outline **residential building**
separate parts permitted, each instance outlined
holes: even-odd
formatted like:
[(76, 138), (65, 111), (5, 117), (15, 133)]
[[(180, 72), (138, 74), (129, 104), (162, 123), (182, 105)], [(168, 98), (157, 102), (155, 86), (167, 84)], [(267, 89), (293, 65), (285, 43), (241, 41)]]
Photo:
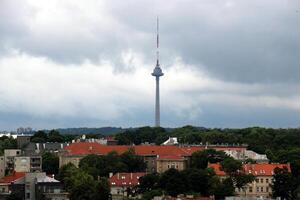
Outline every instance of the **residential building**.
[[(290, 172), (290, 165), (288, 164), (274, 164), (263, 163), (259, 163), (255, 164), (245, 164), (243, 165), (243, 169), (246, 174), (252, 174), (256, 177), (254, 182), (248, 184), (244, 189), (237, 189), (236, 187), (236, 192), (239, 196), (244, 197), (242, 196), (249, 197), (255, 197), (259, 198), (261, 197), (266, 198), (271, 196), (272, 192), (271, 183), (272, 185), (273, 179), (274, 169), (277, 168), (287, 168)], [(208, 167), (213, 168), (215, 172), (221, 179), (221, 180), (226, 178), (227, 176), (225, 172), (221, 170), (221, 165), (218, 163), (213, 164), (209, 163)]]
[(61, 200), (68, 200), (67, 196), (68, 194), (63, 191), (61, 183), (57, 180), (51, 177), (48, 177), (45, 172), (36, 172), (34, 173), (26, 173), (25, 178), (25, 200), (38, 200), (42, 198), (44, 196), (51, 197), (49, 198), (55, 200), (53, 199), (57, 198)]
[[(154, 172), (158, 170), (157, 163), (157, 158), (168, 157), (166, 156), (171, 156), (171, 160), (175, 157), (182, 157), (180, 166), (183, 166), (183, 170), (189, 163), (189, 159), (194, 152), (202, 150), (208, 147), (206, 146), (186, 146), (164, 145), (161, 146), (157, 145), (138, 145), (134, 146), (124, 145), (102, 145), (98, 143), (94, 142), (79, 142), (77, 143), (73, 143), (66, 146), (59, 153), (59, 166), (66, 165), (64, 164), (72, 163), (76, 166), (78, 166), (81, 159), (85, 156), (91, 154), (102, 155), (106, 155), (110, 152), (114, 151), (121, 154), (131, 149), (138, 155), (143, 156), (145, 161), (147, 165), (147, 172)], [(236, 150), (243, 151), (247, 148), (243, 146), (233, 146), (235, 147), (227, 146), (213, 146), (211, 147), (219, 151), (230, 150)], [(167, 167), (166, 160), (161, 159), (160, 164), (165, 164), (163, 165)], [(177, 159), (178, 163), (180, 161)]]
[(171, 155), (169, 156), (158, 156), (156, 162), (157, 162), (156, 166), (157, 164), (156, 172), (161, 173), (165, 172), (166, 171), (171, 168), (172, 168), (176, 169), (180, 171), (186, 169), (187, 167), (187, 158), (181, 156)]
[(62, 184), (57, 180), (51, 177), (45, 176), (41, 177), (36, 178), (35, 183), (35, 199), (37, 199), (38, 200), (43, 198), (52, 200), (68, 200), (68, 193), (63, 191), (62, 188)]
[(237, 160), (246, 161), (244, 160), (250, 159), (256, 161), (258, 163), (268, 163), (269, 160), (265, 154), (259, 154), (251, 150), (246, 150), (240, 151), (232, 149), (234, 150), (229, 149), (231, 150), (225, 150), (224, 152), (228, 155), (232, 157)]
[(145, 175), (147, 173), (141, 172), (137, 172), (135, 173), (117, 173), (113, 175), (110, 175), (109, 182), (111, 187), (111, 191), (112, 199), (122, 199), (125, 197), (131, 197), (136, 192), (135, 189), (136, 186), (139, 185), (139, 178)]
[(4, 152), (4, 167), (6, 171), (7, 172), (4, 174), (9, 174), (13, 172), (14, 170), (14, 159), (16, 156), (20, 156), (21, 154), (21, 150), (19, 149), (5, 149)]
[(67, 143), (59, 143), (55, 142), (41, 143), (35, 143), (29, 142), (23, 149), (24, 155), (28, 156), (35, 155), (40, 155), (45, 152), (56, 153), (58, 153), (58, 151), (63, 149), (69, 144)]
[(0, 156), (0, 179), (5, 176), (5, 165), (4, 156)]
[(18, 156), (14, 157), (14, 171), (19, 172), (41, 172), (42, 170), (42, 157), (40, 156)]
[(25, 148), (30, 142), (31, 135), (18, 135), (17, 138), (17, 147), (20, 149)]
[(7, 195), (11, 194), (13, 192), (17, 191), (23, 193), (24, 193), (24, 187), (25, 173), (21, 172), (13, 172), (11, 175), (7, 176), (4, 177), (0, 179), (0, 200), (5, 199), (6, 199)]

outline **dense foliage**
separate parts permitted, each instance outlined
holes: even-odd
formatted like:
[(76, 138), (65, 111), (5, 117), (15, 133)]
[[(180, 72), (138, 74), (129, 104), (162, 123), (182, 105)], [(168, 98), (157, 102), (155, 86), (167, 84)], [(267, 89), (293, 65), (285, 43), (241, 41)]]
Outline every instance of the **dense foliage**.
[(90, 174), (86, 171), (80, 168), (76, 168), (73, 164), (69, 164), (64, 166), (59, 170), (58, 178), (64, 185), (65, 189), (70, 193), (70, 199), (75, 200), (84, 200), (82, 199), (89, 200), (91, 199), (96, 200), (105, 200), (109, 199), (109, 192), (110, 190), (108, 180), (105, 178), (96, 179)]
[(154, 195), (159, 195), (163, 193), (168, 195), (175, 196), (179, 194), (194, 194), (198, 196), (204, 196), (215, 195), (219, 198), (222, 198), (226, 196), (230, 196), (234, 194), (234, 188), (231, 181), (229, 184), (225, 185), (227, 181), (222, 184), (218, 178), (211, 169), (201, 169), (191, 168), (181, 171), (172, 168), (161, 174), (148, 174), (140, 178), (140, 184), (138, 187), (139, 191), (143, 193), (143, 199), (152, 199)]
[(140, 172), (145, 171), (146, 167), (146, 165), (142, 157), (135, 154), (135, 153), (131, 148), (130, 150), (123, 153), (123, 154), (119, 155), (115, 152), (111, 152), (104, 156), (94, 155), (89, 155), (80, 160), (79, 167), (94, 177), (94, 178), (108, 176), (110, 172), (111, 173), (122, 172)]
[(0, 138), (0, 155), (3, 155), (5, 149), (13, 149), (17, 148), (17, 144), (16, 140), (11, 137), (3, 136), (1, 137)]
[[(40, 130), (36, 132), (35, 132), (33, 136), (31, 138), (31, 142), (39, 143), (52, 142), (70, 142), (75, 139), (80, 137), (83, 134), (76, 135), (78, 134), (63, 134), (61, 133), (57, 130), (52, 130), (48, 132)], [(91, 133), (85, 135), (87, 139), (92, 138), (96, 138), (96, 139), (105, 137), (101, 134), (97, 134)]]
[(54, 154), (49, 152), (46, 152), (42, 154), (42, 168), (43, 172), (46, 172), (46, 174), (56, 174), (58, 173), (59, 165), (59, 158), (58, 156)]

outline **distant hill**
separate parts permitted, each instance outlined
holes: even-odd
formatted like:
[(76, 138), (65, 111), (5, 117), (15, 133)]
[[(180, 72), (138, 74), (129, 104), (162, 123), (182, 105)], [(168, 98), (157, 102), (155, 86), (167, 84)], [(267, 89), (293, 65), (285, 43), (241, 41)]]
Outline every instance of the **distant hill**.
[[(105, 127), (95, 128), (81, 127), (79, 128), (60, 128), (55, 130), (57, 130), (62, 134), (72, 134), (76, 135), (89, 134), (98, 134), (107, 135), (111, 135), (123, 132), (127, 130), (133, 130), (141, 127), (128, 128), (114, 127)], [(193, 127), (199, 130), (206, 130), (206, 128), (204, 127)], [(173, 128), (165, 128), (166, 131), (169, 132), (175, 129)], [(48, 132), (51, 130), (46, 130), (44, 131)]]
[(109, 127), (93, 128), (89, 128), (83, 127), (81, 128), (64, 128), (56, 129), (62, 134), (73, 134), (77, 135), (82, 134), (95, 134), (110, 135), (122, 132), (126, 130), (119, 127)]

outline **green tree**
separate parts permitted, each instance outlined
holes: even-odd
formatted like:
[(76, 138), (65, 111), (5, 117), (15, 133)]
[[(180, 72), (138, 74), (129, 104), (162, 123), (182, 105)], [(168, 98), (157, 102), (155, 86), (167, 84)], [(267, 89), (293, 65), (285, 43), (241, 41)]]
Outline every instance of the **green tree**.
[(292, 190), (296, 189), (294, 184), (293, 182), (293, 178), (291, 174), (288, 170), (287, 168), (275, 168), (274, 171), (273, 179), (274, 179), (272, 186), (273, 197), (279, 197), (282, 199), (294, 199), (294, 191)]
[(221, 168), (231, 179), (233, 183), (233, 187), (234, 186), (240, 189), (244, 189), (245, 186), (249, 183), (253, 182), (255, 179), (255, 177), (251, 174), (247, 174), (243, 171), (242, 167), (242, 163), (240, 161), (232, 159), (233, 158), (227, 158), (221, 162)]
[(143, 157), (140, 156), (135, 154), (134, 149), (129, 149), (128, 151), (124, 152), (121, 156), (121, 161), (125, 164), (127, 168), (126, 171), (129, 172), (144, 172), (146, 169), (146, 163), (144, 161)]
[(42, 154), (42, 170), (48, 174), (57, 174), (59, 169), (59, 157), (54, 154), (49, 152), (46, 152)]
[(140, 183), (138, 187), (138, 191), (142, 193), (150, 191), (155, 189), (158, 188), (159, 176), (159, 174), (153, 173), (151, 174), (147, 174), (141, 177), (140, 176), (139, 183)]
[(85, 200), (100, 199), (99, 197), (102, 195), (98, 194), (98, 186), (97, 181), (94, 180), (92, 176), (91, 176), (85, 172), (80, 170), (79, 169), (76, 173), (69, 177), (65, 177), (65, 183), (69, 183), (68, 184), (66, 188), (69, 190), (67, 190), (70, 194), (70, 199), (75, 200)]
[(40, 130), (36, 132), (31, 138), (31, 142), (40, 143), (47, 142), (48, 138), (48, 136), (44, 131)]
[(79, 168), (75, 168), (77, 167), (71, 163), (69, 163), (67, 164), (62, 166), (59, 170), (59, 172), (57, 176), (57, 179), (66, 186), (68, 186), (68, 183), (65, 183), (65, 181), (67, 177), (71, 177), (73, 173), (74, 174), (77, 173), (78, 169)]
[(52, 130), (48, 133), (48, 137), (47, 141), (50, 142), (64, 142), (65, 140), (64, 136), (59, 133), (60, 132), (56, 130)]
[(197, 168), (200, 169), (206, 169), (208, 165), (208, 163), (217, 163), (222, 161), (226, 158), (228, 158), (228, 157), (225, 153), (221, 151), (217, 151), (214, 149), (205, 149), (207, 150), (198, 151), (193, 153), (191, 159), (191, 167)]
[(159, 187), (164, 190), (170, 195), (173, 196), (177, 196), (177, 195), (185, 192), (186, 190), (185, 180), (181, 173), (177, 170), (172, 168), (162, 174), (160, 179), (159, 182)]

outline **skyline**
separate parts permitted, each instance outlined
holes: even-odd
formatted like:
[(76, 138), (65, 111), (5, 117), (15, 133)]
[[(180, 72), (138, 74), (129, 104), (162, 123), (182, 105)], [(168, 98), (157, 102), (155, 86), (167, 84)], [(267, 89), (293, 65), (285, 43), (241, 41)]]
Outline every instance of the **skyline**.
[(149, 76), (155, 63), (155, 29), (156, 17), (158, 13), (160, 18), (161, 58), (166, 76), (161, 87), (161, 127), (176, 127), (190, 125), (209, 127), (234, 128), (256, 126), (275, 127), (300, 127), (300, 97), (299, 93), (300, 79), (300, 26), (300, 1), (269, 0), (262, 2), (258, 0), (246, 1), (221, 0), (211, 1), (172, 1), (172, 3), (156, 1), (137, 1), (131, 0), (126, 2), (92, 0), (88, 2), (66, 0), (66, 1), (27, 0), (20, 2), (16, 0), (1, 0), (0, 5), (0, 130), (13, 130), (17, 128), (30, 126), (35, 129), (52, 128), (113, 126), (118, 127), (132, 127), (153, 125), (155, 91), (153, 85), (153, 77)]

